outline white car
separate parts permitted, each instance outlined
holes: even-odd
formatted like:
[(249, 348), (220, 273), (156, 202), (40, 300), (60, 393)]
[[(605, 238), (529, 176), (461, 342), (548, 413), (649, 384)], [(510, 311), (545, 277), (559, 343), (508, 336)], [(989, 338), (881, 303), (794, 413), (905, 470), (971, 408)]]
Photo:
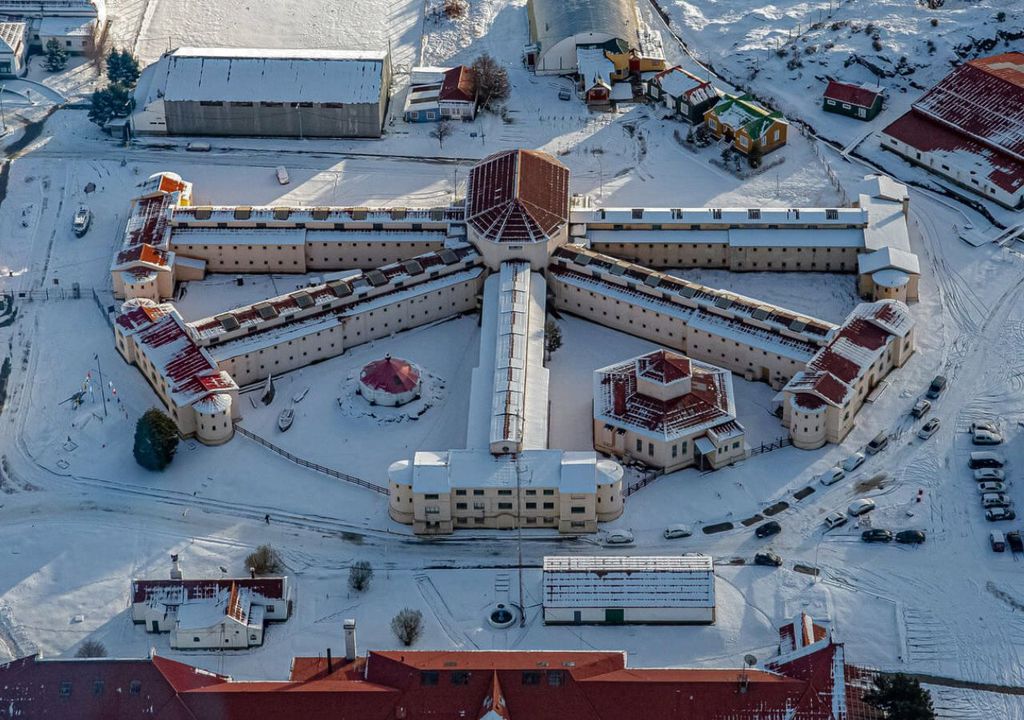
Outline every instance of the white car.
[(623, 545), (632, 544), (634, 541), (634, 535), (629, 530), (615, 530), (607, 532), (604, 542), (608, 545)]
[(861, 498), (856, 500), (855, 500), (849, 505), (848, 512), (851, 517), (858, 517), (874, 510), (876, 506), (875, 502), (871, 499), (867, 498)]
[(981, 468), (973, 471), (974, 480), (978, 482), (993, 481), (1003, 482), (1005, 479), (1005, 470), (998, 468)]
[(825, 518), (824, 523), (829, 529), (833, 529), (843, 525), (847, 522), (847, 516), (843, 513), (839, 511), (830, 512)]
[(936, 417), (933, 417), (921, 427), (917, 434), (919, 438), (926, 440), (933, 436), (937, 432), (941, 425), (940, 419)]
[(689, 537), (692, 535), (692, 530), (688, 525), (682, 524), (675, 524), (666, 528), (663, 534), (665, 539), (677, 539)]
[(286, 185), (290, 183), (290, 178), (287, 169), (283, 166), (276, 166), (276, 175), (278, 182), (282, 185)]
[(844, 460), (842, 464), (842, 469), (847, 473), (852, 472), (862, 465), (865, 461), (866, 458), (864, 454), (860, 452), (856, 452)]
[(1003, 441), (1001, 434), (984, 429), (977, 429), (973, 431), (972, 443), (976, 445), (994, 445), (1001, 444)]
[(983, 421), (976, 421), (971, 423), (970, 427), (970, 431), (972, 434), (979, 430), (984, 430), (993, 433), (999, 433), (1000, 429), (997, 422), (993, 421), (981, 420)]
[(825, 486), (830, 486), (842, 480), (845, 476), (845, 471), (839, 467), (833, 467), (818, 476), (821, 484)]
[(977, 488), (979, 493), (1002, 493), (1007, 490), (1007, 486), (1003, 482), (989, 481), (978, 483)]
[(981, 496), (983, 508), (1008, 507), (1012, 504), (1007, 496), (1002, 493), (986, 493)]

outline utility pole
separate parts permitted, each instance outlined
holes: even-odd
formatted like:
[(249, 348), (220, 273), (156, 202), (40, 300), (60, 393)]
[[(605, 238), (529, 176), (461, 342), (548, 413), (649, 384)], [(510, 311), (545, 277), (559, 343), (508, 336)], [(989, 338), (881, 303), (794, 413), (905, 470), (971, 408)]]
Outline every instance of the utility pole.
[(96, 360), (102, 399), (104, 412), (104, 417), (107, 417), (107, 408), (105, 396), (105, 389), (100, 361), (98, 354), (94, 354), (94, 359)]
[(518, 452), (512, 456), (515, 464), (516, 482), (516, 515), (518, 560), (517, 564), (518, 568), (518, 588), (520, 619), (519, 624), (520, 628), (525, 627), (525, 608), (524, 599), (523, 576), (522, 531), (521, 511), (522, 503), (521, 477)]

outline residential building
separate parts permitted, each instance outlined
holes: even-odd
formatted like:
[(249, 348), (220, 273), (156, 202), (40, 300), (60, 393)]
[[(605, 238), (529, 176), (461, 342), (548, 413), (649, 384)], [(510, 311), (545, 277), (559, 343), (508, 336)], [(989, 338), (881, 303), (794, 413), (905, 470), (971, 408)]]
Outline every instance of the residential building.
[(783, 423), (787, 425), (794, 446), (803, 449), (815, 449), (827, 443), (840, 443), (854, 426), (856, 416), (863, 404), (872, 400), (872, 393), (892, 370), (903, 366), (914, 351), (914, 323), (906, 306), (896, 301), (883, 300), (856, 307), (845, 322), (807, 364), (806, 368), (796, 373), (782, 390)]
[(616, 69), (614, 63), (608, 58), (606, 52), (603, 48), (594, 46), (579, 46), (577, 50), (577, 59), (578, 75), (577, 89), (587, 104), (593, 106), (601, 106), (610, 104), (614, 73)]
[(43, 50), (48, 39), (56, 39), (70, 54), (80, 53), (93, 49), (92, 41), (97, 29), (105, 22), (105, 5), (103, 0), (0, 0), (0, 17), (8, 21), (18, 21), (26, 24), (25, 42), (31, 50)]
[(715, 580), (713, 560), (711, 556), (690, 553), (679, 556), (545, 556), (543, 564), (543, 616), (545, 624), (711, 624), (715, 622)]
[(391, 75), (390, 57), (387, 52), (295, 49), (291, 50), (183, 47), (166, 54), (145, 69), (136, 89), (136, 112), (133, 119), (134, 132), (175, 135), (317, 137), (380, 137), (389, 98)]
[[(12, 717), (77, 717), (122, 720), (153, 714), (169, 720), (222, 717), (270, 720), (286, 717), (426, 720), (430, 718), (485, 718), (489, 720), (573, 720), (587, 718), (626, 720), (714, 720), (775, 717), (791, 720), (838, 720), (876, 717), (862, 702), (872, 674), (847, 662), (844, 645), (836, 640), (831, 624), (802, 615), (780, 628), (778, 652), (755, 667), (743, 667), (738, 658), (726, 668), (643, 668), (630, 666), (623, 651), (489, 651), (415, 650), (373, 651), (358, 657), (355, 638), (346, 636), (344, 656), (332, 656), (330, 639), (325, 639), (325, 651), (318, 656), (293, 658), (288, 680), (239, 681), (155, 654), (143, 659), (26, 657), (0, 665), (0, 706)], [(347, 621), (346, 633), (354, 632), (354, 621)]]
[(17, 77), (23, 75), (26, 70), (27, 45), (27, 25), (23, 22), (0, 22), (0, 76), (9, 77)]
[(866, 121), (872, 120), (881, 112), (884, 102), (884, 90), (877, 85), (849, 83), (830, 79), (823, 95), (823, 109), (827, 112), (831, 112)]
[(416, 452), (412, 459), (396, 461), (388, 468), (389, 514), (397, 522), (411, 525), (417, 535), (449, 534), (458, 529), (547, 529), (569, 534), (596, 533), (598, 522), (607, 522), (620, 516), (623, 510), (622, 468), (613, 461), (601, 459), (593, 452), (543, 449), (527, 450), (517, 454), (493, 454), (487, 450), (467, 449), (442, 452)]
[(786, 144), (787, 139), (788, 124), (779, 112), (772, 112), (759, 105), (748, 95), (727, 95), (705, 113), (705, 122), (716, 138), (726, 138), (737, 151), (747, 155), (756, 145), (764, 155)]
[(677, 116), (694, 126), (704, 122), (705, 113), (719, 101), (718, 91), (710, 82), (697, 77), (678, 66), (661, 71), (647, 82), (647, 94), (650, 99), (673, 111)]
[(746, 458), (747, 452), (743, 426), (737, 422), (731, 372), (667, 350), (657, 350), (630, 360), (596, 370), (594, 374), (594, 447), (598, 451), (670, 472), (694, 465), (703, 470), (717, 469)]
[(97, 19), (83, 16), (46, 16), (37, 21), (35, 33), (38, 37), (40, 44), (44, 49), (51, 40), (55, 41), (71, 55), (81, 55), (91, 53), (95, 48), (97, 28)]
[(442, 120), (457, 120), (470, 121), (475, 118), (477, 97), (473, 73), (470, 68), (461, 65), (450, 68), (424, 67), (413, 68), (410, 88), (407, 96), (403, 115), (406, 122), (434, 122)]
[(1009, 52), (989, 57), (971, 60), (955, 69), (913, 104), (910, 110), (885, 128), (882, 133), (881, 145), (912, 163), (961, 187), (1010, 208), (1024, 208), (1024, 52)]
[(170, 647), (177, 649), (245, 648), (263, 644), (265, 623), (288, 620), (292, 607), (291, 590), (286, 577), (262, 577), (199, 579), (184, 579), (177, 554), (171, 554), (172, 565), (169, 579), (133, 580), (131, 587), (131, 616), (134, 623), (143, 624), (147, 632), (156, 633), (170, 632)]

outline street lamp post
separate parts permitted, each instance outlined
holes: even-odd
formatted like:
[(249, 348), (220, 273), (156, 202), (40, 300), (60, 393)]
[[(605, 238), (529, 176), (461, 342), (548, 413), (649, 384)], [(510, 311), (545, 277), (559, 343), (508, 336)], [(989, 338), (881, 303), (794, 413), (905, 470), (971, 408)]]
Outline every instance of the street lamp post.
[(100, 361), (98, 354), (94, 354), (94, 359), (96, 360), (102, 399), (104, 412), (104, 417), (108, 417), (105, 395), (105, 389)]

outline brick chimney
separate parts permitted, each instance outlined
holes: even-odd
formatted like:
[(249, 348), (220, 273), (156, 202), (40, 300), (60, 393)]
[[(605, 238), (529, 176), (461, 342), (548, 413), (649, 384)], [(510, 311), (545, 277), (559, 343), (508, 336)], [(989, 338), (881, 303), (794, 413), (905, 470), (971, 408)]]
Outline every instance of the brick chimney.
[(626, 416), (626, 387), (625, 382), (618, 378), (613, 378), (612, 382), (613, 400), (613, 411), (615, 416), (622, 417)]

